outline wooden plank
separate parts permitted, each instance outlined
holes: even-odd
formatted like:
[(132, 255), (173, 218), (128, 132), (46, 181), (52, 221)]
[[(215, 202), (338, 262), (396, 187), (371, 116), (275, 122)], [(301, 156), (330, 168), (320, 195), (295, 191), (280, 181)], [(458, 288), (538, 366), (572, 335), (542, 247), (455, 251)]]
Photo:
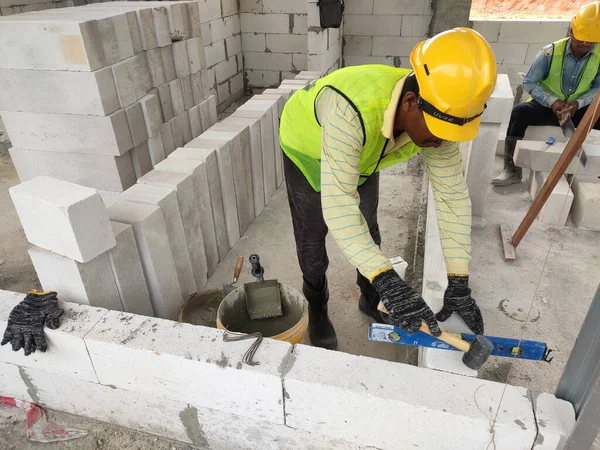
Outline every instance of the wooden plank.
[(516, 260), (515, 249), (512, 243), (512, 235), (513, 231), (511, 226), (505, 224), (500, 226), (500, 231), (505, 261), (513, 261)]
[(535, 200), (512, 238), (512, 245), (516, 248), (528, 230), (554, 189), (585, 140), (589, 132), (600, 116), (600, 90), (596, 94), (592, 103), (587, 110), (572, 138), (568, 143), (555, 166), (550, 173), (547, 179)]

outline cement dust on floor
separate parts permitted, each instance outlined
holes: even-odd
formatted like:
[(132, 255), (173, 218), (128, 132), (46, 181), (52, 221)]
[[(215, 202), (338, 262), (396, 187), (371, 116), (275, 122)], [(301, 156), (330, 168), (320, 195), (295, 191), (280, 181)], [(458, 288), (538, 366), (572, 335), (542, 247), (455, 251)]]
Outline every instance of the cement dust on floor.
[[(480, 377), (504, 383), (512, 366), (509, 383), (537, 391), (554, 392), (590, 304), (600, 282), (600, 244), (598, 232), (576, 229), (572, 223), (557, 229), (543, 274), (542, 268), (549, 249), (554, 228), (536, 220), (516, 250), (516, 262), (504, 262), (499, 232), (499, 224), (510, 224), (516, 230), (531, 204), (527, 188), (527, 174), (523, 183), (503, 188), (489, 188), (485, 217), (488, 225), (484, 228), (473, 228), (472, 255), (470, 286), (482, 310), (488, 335), (520, 338), (546, 342), (554, 351), (554, 360), (550, 363), (492, 357), (480, 372)], [(495, 174), (499, 172), (502, 164), (500, 158), (496, 158)], [(531, 304), (530, 322), (523, 326)], [(535, 290), (541, 275), (541, 281), (536, 295)]]
[[(0, 157), (0, 282), (0, 289), (15, 291), (24, 293), (32, 289), (40, 289), (41, 287), (27, 251), (29, 245), (22, 228), (8, 191), (9, 188), (20, 183), (18, 176), (8, 153)], [(40, 216), (41, 221), (45, 219)]]
[[(219, 288), (230, 282), (237, 257), (244, 256), (245, 264), (238, 285), (254, 281), (247, 258), (253, 253), (258, 254), (265, 271), (265, 279), (277, 278), (281, 282), (289, 285), (300, 291), (302, 287), (302, 277), (298, 264), (290, 214), (285, 190), (282, 186), (277, 192), (269, 204), (246, 233), (220, 264), (210, 279), (207, 289)], [(415, 353), (401, 346), (370, 342), (367, 336), (370, 319), (358, 311), (359, 290), (356, 284), (356, 272), (330, 236), (328, 236), (327, 248), (330, 263), (328, 273), (330, 297), (329, 308), (331, 319), (337, 331), (340, 351), (394, 361), (415, 363)], [(419, 216), (422, 187), (423, 167), (421, 159), (417, 158), (408, 163), (395, 166), (382, 172), (380, 180), (379, 222), (382, 238), (382, 250), (389, 256), (401, 256), (411, 264), (415, 251), (415, 240)]]

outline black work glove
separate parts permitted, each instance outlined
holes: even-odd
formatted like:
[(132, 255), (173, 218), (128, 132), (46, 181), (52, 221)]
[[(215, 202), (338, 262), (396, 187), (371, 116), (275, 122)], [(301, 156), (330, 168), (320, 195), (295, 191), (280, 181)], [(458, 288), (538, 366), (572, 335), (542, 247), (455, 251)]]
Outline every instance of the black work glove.
[(453, 275), (448, 277), (448, 285), (444, 297), (444, 303), (443, 307), (436, 315), (437, 320), (442, 321), (446, 320), (455, 312), (459, 315), (474, 334), (484, 334), (484, 325), (481, 312), (475, 301), (471, 296), (471, 291), (468, 285), (468, 276), (457, 276)]
[(432, 311), (422, 298), (407, 285), (396, 272), (392, 269), (378, 275), (373, 279), (372, 283), (380, 296), (382, 302), (388, 311), (390, 320), (393, 325), (398, 326), (410, 333), (418, 331), (423, 321), (428, 325), (429, 329), (434, 336), (439, 336), (441, 332), (435, 317)]
[(9, 316), (8, 323), (4, 336), (0, 345), (4, 345), (11, 341), (13, 351), (17, 351), (23, 348), (26, 356), (38, 350), (44, 353), (47, 348), (47, 344), (44, 333), (44, 325), (51, 329), (57, 329), (60, 325), (60, 318), (64, 311), (59, 307), (56, 292), (48, 292), (40, 293), (32, 291), (26, 295), (24, 300), (14, 307)]

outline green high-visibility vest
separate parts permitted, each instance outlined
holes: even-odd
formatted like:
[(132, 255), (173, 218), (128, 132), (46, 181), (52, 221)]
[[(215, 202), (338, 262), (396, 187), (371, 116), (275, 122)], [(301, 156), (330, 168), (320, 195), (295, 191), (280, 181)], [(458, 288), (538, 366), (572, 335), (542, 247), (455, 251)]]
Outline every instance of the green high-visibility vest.
[(537, 84), (547, 91), (552, 93), (560, 100), (569, 102), (574, 101), (585, 92), (589, 91), (600, 67), (600, 46), (596, 45), (592, 53), (587, 60), (584, 67), (580, 75), (576, 90), (572, 94), (568, 95), (563, 92), (562, 87), (563, 69), (564, 59), (566, 55), (566, 47), (569, 37), (553, 43), (553, 55), (548, 73), (545, 78), (539, 81)]
[(392, 93), (398, 81), (410, 74), (411, 70), (382, 65), (363, 65), (340, 69), (318, 80), (295, 92), (285, 105), (280, 122), (280, 141), (282, 149), (303, 173), (315, 191), (320, 192), (320, 166), (322, 129), (317, 120), (315, 103), (322, 89), (330, 87), (346, 98), (358, 113), (363, 130), (364, 137), (359, 164), (360, 176), (359, 185), (361, 185), (374, 173), (395, 164), (409, 159), (422, 149), (411, 141), (385, 156), (382, 156), (389, 141), (381, 132), (385, 112), (389, 104)]

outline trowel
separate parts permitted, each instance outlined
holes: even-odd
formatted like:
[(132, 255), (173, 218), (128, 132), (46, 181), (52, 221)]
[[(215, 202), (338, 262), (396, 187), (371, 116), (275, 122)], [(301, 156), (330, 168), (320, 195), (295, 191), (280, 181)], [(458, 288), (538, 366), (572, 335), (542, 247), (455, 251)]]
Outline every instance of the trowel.
[(260, 258), (256, 253), (249, 256), (249, 261), (252, 267), (252, 275), (256, 278), (256, 282), (244, 284), (244, 289), (246, 300), (247, 311), (251, 320), (256, 320), (279, 317), (283, 315), (280, 293), (279, 284), (278, 280), (264, 280), (264, 270), (260, 263)]

